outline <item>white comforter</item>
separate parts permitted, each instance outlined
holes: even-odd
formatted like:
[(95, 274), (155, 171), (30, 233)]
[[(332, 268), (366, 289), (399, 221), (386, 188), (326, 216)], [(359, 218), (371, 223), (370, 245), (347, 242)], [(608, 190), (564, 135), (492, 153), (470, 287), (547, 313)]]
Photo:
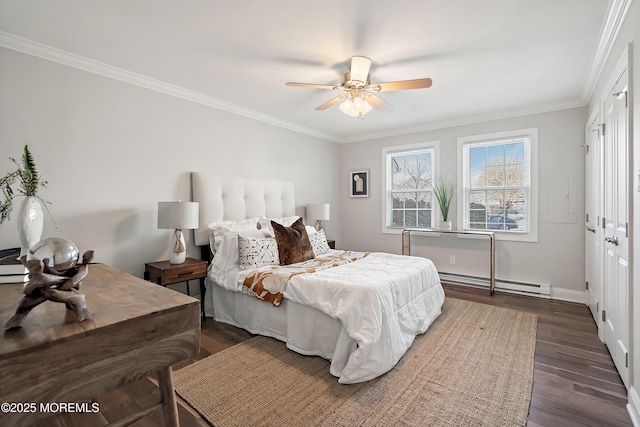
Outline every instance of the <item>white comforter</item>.
[(444, 298), (444, 292), (434, 265), (429, 259), (381, 253), (372, 253), (367, 257), (351, 263), (310, 274), (304, 274), (292, 277), (284, 293), (285, 298), (316, 309), (332, 317), (340, 320), (346, 332), (356, 343), (350, 351), (336, 351), (331, 364), (331, 373), (339, 378), (339, 383), (355, 383), (370, 380), (390, 370), (412, 344), (416, 335), (423, 333), (440, 313)]

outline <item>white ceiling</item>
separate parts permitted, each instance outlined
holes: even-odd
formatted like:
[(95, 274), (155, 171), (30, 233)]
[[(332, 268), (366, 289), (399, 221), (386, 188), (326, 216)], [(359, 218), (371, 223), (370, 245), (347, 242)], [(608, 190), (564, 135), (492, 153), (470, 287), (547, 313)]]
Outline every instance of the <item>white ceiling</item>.
[[(73, 0), (0, 0), (0, 45), (110, 75), (289, 128), (339, 142), (398, 134), (450, 124), (586, 105), (606, 52), (608, 26), (621, 0), (360, 0), (325, 0), (321, 3), (297, 0), (121, 0), (99, 1)], [(289, 81), (337, 85), (353, 54), (372, 58), (371, 81), (378, 82), (431, 77), (434, 85), (428, 89), (380, 93), (380, 97), (395, 107), (390, 114), (374, 110), (361, 119), (345, 116), (337, 106), (320, 112), (313, 109), (338, 94), (331, 91), (284, 86)]]

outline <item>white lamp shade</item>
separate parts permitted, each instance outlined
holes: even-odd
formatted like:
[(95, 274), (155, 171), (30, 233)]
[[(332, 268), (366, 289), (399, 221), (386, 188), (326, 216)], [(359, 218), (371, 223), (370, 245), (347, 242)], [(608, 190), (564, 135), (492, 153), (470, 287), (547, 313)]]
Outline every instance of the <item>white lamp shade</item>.
[(306, 205), (306, 214), (308, 219), (315, 220), (330, 220), (330, 203), (314, 203)]
[(199, 203), (195, 202), (158, 202), (158, 229), (194, 229), (198, 228), (199, 214)]

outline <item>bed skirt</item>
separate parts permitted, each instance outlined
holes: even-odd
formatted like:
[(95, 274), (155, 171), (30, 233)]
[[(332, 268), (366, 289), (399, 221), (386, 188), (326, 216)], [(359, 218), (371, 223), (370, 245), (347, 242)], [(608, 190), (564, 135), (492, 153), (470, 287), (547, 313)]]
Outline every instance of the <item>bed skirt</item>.
[[(227, 290), (212, 283), (207, 277), (205, 300), (205, 316), (246, 330), (251, 333), (271, 337), (285, 342), (288, 348), (301, 354), (318, 356), (341, 363), (346, 364), (346, 360), (340, 360), (350, 355), (356, 345), (356, 341), (349, 337), (339, 320), (332, 318), (316, 309), (304, 306), (286, 299), (282, 303), (279, 307), (275, 307), (271, 304), (241, 293)], [(338, 351), (341, 357), (335, 357)]]

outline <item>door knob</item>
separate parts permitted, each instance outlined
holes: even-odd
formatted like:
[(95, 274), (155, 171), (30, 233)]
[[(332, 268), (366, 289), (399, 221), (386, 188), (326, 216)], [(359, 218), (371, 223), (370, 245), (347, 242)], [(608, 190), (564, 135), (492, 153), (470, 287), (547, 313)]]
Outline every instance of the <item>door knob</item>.
[(604, 242), (612, 243), (617, 246), (618, 244), (618, 238), (615, 236), (607, 237), (606, 235), (604, 239), (606, 241)]
[(585, 226), (586, 230), (591, 232), (594, 233), (596, 232), (595, 227), (591, 226), (586, 226), (586, 228)]

